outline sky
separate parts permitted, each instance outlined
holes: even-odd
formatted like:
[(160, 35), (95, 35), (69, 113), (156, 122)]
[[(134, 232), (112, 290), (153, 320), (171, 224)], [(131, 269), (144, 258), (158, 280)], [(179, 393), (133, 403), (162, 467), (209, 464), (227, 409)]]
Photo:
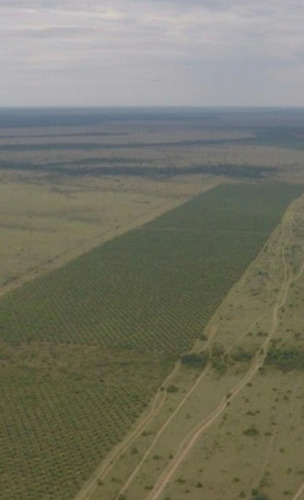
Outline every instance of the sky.
[(304, 0), (0, 0), (0, 106), (287, 106), (304, 107)]

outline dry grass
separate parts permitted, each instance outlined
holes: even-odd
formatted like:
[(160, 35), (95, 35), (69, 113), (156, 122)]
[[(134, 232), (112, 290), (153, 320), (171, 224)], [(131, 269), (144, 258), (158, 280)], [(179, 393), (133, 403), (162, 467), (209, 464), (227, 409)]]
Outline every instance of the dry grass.
[(194, 164), (205, 165), (224, 163), (232, 163), (238, 165), (249, 165), (281, 167), (289, 172), (303, 172), (304, 151), (256, 143), (247, 145), (245, 140), (254, 138), (255, 133), (248, 128), (248, 123), (221, 127), (203, 125), (196, 127), (195, 123), (169, 122), (171, 123), (153, 122), (147, 123), (107, 123), (103, 126), (63, 127), (36, 129), (2, 130), (0, 141), (1, 161), (27, 163), (36, 165), (72, 163), (82, 161), (100, 161), (102, 165), (112, 165), (116, 162), (145, 166), (151, 165), (161, 167), (165, 166), (186, 167)]
[[(215, 500), (244, 498), (251, 499), (253, 489), (266, 493), (270, 499), (290, 499), (293, 493), (304, 479), (303, 460), (303, 418), (301, 414), (303, 405), (303, 391), (302, 374), (292, 373), (285, 375), (281, 373), (267, 373), (256, 377), (252, 384), (244, 390), (196, 445), (166, 491), (160, 498), (183, 499), (188, 495), (191, 499), (211, 498)], [(249, 432), (249, 428), (257, 431)], [(216, 387), (217, 381), (212, 386)]]

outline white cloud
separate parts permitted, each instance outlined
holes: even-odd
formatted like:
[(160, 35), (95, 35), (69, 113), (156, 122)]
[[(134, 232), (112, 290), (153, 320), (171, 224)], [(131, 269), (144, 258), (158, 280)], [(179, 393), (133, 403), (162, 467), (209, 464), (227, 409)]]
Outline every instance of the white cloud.
[[(288, 104), (290, 99), (302, 106), (303, 73), (302, 69), (304, 38), (304, 4), (299, 0), (201, 0), (105, 0), (0, 0), (0, 62), (4, 76), (0, 82), (0, 104), (63, 104), (67, 101), (72, 104), (239, 104), (260, 103), (262, 94), (264, 104)], [(291, 86), (289, 75), (297, 75), (291, 95), (284, 94), (286, 78)], [(75, 89), (73, 93), (68, 92), (69, 85)], [(37, 88), (38, 74), (41, 92)]]

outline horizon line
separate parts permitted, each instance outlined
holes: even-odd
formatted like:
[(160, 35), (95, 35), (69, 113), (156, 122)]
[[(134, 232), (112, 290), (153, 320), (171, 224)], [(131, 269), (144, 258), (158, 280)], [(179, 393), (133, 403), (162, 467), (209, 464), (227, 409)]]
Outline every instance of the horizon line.
[(16, 105), (0, 105), (0, 110), (57, 110), (71, 110), (75, 109), (80, 110), (84, 109), (95, 110), (103, 109), (114, 110), (124, 109), (141, 110), (173, 110), (177, 109), (202, 110), (220, 110), (224, 109), (241, 110), (243, 109), (248, 110), (304, 110), (304, 106), (286, 105), (167, 105), (93, 105)]

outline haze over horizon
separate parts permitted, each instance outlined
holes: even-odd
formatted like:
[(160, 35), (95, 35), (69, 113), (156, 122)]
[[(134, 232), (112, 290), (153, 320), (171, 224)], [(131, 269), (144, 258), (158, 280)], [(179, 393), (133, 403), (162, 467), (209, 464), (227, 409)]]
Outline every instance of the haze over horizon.
[(0, 87), (0, 107), (56, 106), (186, 106), (303, 107), (304, 59), (304, 4), (299, 0), (257, 0), (253, 3), (246, 0), (135, 0), (106, 0), (101, 4), (96, 0), (0, 0), (1, 36), (0, 60), (2, 71)]

